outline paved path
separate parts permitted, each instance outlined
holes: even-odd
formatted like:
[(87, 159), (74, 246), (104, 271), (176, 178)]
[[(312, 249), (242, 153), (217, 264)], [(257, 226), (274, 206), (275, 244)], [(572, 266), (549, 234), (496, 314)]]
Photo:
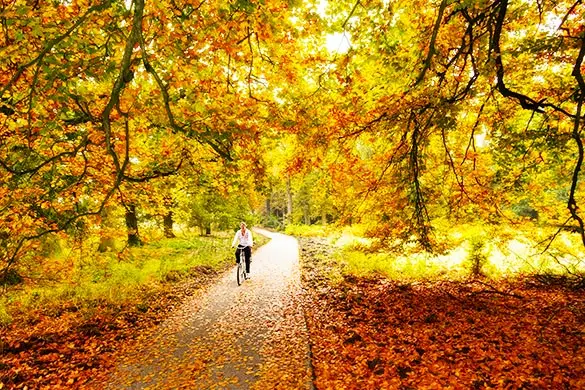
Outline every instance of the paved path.
[(235, 278), (235, 267), (227, 273), (213, 286), (203, 293), (190, 298), (149, 336), (145, 337), (142, 346), (120, 360), (119, 366), (103, 388), (114, 389), (311, 389), (311, 381), (307, 330), (302, 310), (297, 241), (292, 237), (261, 230), (257, 230), (273, 239), (255, 252), (251, 266), (251, 278), (238, 287)]

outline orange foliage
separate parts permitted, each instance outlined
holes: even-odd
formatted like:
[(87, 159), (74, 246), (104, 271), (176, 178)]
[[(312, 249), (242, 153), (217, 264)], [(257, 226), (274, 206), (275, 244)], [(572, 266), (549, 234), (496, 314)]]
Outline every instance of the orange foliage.
[[(582, 330), (585, 319), (585, 300), (581, 292), (538, 286), (523, 282), (488, 286), (480, 282), (458, 283), (449, 282), (402, 284), (381, 279), (346, 278), (340, 285), (332, 286), (317, 280), (327, 280), (318, 274), (307, 274), (305, 280), (310, 295), (306, 306), (316, 380), (314, 385), (319, 389), (441, 389), (536, 388), (540, 389), (583, 388), (585, 384), (585, 335)], [(310, 265), (315, 261), (305, 257), (304, 262)]]

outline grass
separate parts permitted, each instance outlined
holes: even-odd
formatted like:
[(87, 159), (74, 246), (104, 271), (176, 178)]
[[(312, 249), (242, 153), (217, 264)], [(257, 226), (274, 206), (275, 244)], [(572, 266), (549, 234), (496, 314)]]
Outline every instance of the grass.
[[(152, 294), (162, 289), (167, 284), (176, 282), (197, 274), (202, 270), (220, 272), (233, 264), (233, 252), (231, 248), (232, 232), (227, 232), (206, 236), (185, 234), (175, 238), (164, 238), (137, 248), (127, 248), (120, 255), (116, 252), (101, 253), (91, 252), (84, 257), (74, 251), (61, 251), (56, 257), (45, 260), (43, 267), (60, 270), (61, 279), (43, 280), (22, 284), (0, 295), (0, 325), (8, 325), (16, 318), (38, 314), (58, 315), (64, 308), (90, 314), (104, 305), (140, 304)], [(256, 245), (260, 246), (268, 241), (264, 236), (255, 235)], [(36, 269), (35, 274), (42, 274), (51, 270)]]
[(341, 266), (344, 273), (362, 276), (379, 275), (391, 279), (405, 281), (424, 280), (438, 278), (460, 279), (469, 273), (464, 266), (450, 267), (437, 258), (433, 258), (429, 255), (423, 256), (397, 256), (393, 254), (383, 253), (366, 253), (349, 248), (339, 248), (335, 255), (338, 262)]
[[(329, 227), (325, 230), (320, 226), (298, 226), (292, 225), (289, 232), (298, 236), (310, 236), (325, 237), (336, 248), (332, 257), (338, 273), (365, 276), (379, 275), (392, 280), (409, 281), (434, 280), (442, 279), (457, 280), (466, 279), (475, 274), (492, 279), (512, 278), (529, 274), (550, 274), (585, 273), (585, 264), (580, 259), (585, 258), (584, 249), (577, 236), (563, 231), (546, 253), (542, 254), (542, 247), (537, 244), (547, 239), (548, 230), (535, 228), (524, 232), (513, 227), (481, 225), (461, 225), (449, 232), (450, 249), (441, 254), (403, 252), (399, 253), (367, 250), (372, 241), (363, 237), (364, 227), (360, 226), (335, 230)], [(339, 275), (329, 275), (332, 279), (339, 280)]]

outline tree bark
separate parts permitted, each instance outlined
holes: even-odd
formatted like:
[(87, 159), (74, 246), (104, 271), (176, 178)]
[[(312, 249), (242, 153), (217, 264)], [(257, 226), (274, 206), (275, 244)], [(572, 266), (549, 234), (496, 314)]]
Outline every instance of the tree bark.
[(289, 177), (288, 175), (286, 184), (287, 198), (287, 213), (286, 220), (290, 223), (292, 220), (293, 204), (291, 187), (290, 180), (290, 175)]
[(173, 232), (173, 222), (174, 224), (173, 217), (173, 213), (172, 211), (168, 211), (164, 218), (163, 223), (164, 221), (164, 236), (167, 238), (174, 238), (175, 236)]
[(130, 204), (126, 209), (125, 217), (128, 235), (128, 246), (141, 246), (142, 244), (140, 237), (139, 238), (138, 226), (136, 210), (136, 206), (134, 204)]

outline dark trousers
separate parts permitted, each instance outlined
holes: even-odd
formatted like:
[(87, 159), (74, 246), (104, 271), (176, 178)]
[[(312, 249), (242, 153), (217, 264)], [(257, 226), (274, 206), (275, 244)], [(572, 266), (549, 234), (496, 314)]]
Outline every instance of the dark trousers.
[[(245, 258), (246, 268), (246, 272), (249, 273), (250, 271), (251, 251), (251, 247), (248, 246), (243, 249)], [(237, 248), (235, 253), (236, 261), (236, 263), (239, 263), (241, 249)]]

